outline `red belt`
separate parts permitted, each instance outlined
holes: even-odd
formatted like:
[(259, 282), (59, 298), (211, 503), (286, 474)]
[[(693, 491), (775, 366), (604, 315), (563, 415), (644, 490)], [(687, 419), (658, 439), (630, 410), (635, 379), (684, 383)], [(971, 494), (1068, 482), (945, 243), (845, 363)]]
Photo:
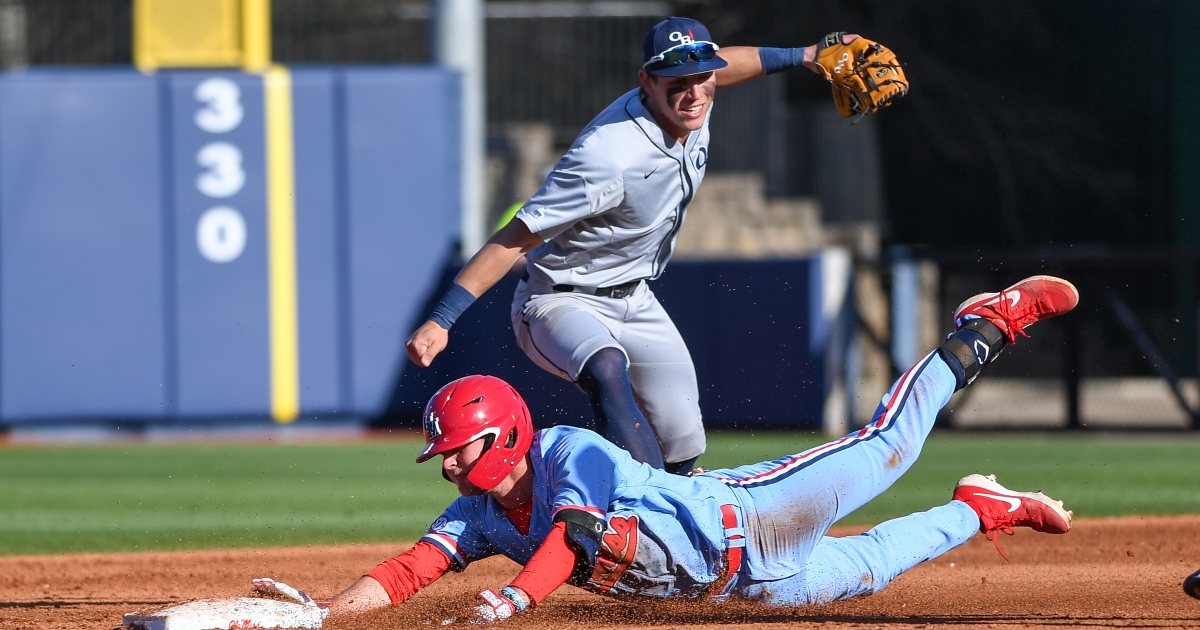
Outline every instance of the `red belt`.
[(740, 511), (731, 504), (720, 505), (722, 524), (727, 545), (727, 555), (724, 568), (720, 576), (708, 587), (709, 597), (716, 597), (724, 594), (727, 587), (740, 568), (743, 559), (744, 549), (746, 544), (745, 531), (740, 518)]

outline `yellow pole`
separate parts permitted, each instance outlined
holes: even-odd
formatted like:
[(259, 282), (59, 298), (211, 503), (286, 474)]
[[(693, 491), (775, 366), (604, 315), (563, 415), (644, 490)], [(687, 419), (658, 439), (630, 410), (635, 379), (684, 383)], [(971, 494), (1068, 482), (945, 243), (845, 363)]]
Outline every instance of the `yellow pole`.
[(250, 72), (265, 71), (271, 62), (271, 23), (270, 0), (242, 0), (243, 40), (243, 69)]
[(282, 66), (272, 66), (264, 75), (264, 92), (266, 127), (268, 197), (269, 302), (270, 306), (271, 390), (272, 417), (278, 422), (290, 422), (298, 417), (300, 402), (295, 224), (292, 84), (289, 70)]

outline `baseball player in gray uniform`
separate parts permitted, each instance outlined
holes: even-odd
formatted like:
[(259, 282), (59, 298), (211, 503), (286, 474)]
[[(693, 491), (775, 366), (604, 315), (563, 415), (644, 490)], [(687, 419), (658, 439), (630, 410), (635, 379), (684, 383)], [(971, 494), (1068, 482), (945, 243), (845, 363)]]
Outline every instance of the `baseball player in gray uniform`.
[(526, 254), (525, 272), (514, 296), (511, 318), (519, 346), (539, 367), (577, 384), (592, 400), (595, 430), (642, 462), (677, 473), (690, 472), (706, 445), (695, 370), (684, 340), (646, 282), (660, 277), (670, 257), (689, 205), (704, 176), (709, 154), (709, 119), (715, 90), (803, 64), (812, 69), (818, 46), (794, 48), (717, 47), (704, 26), (693, 19), (673, 17), (659, 23), (646, 35), (640, 87), (620, 96), (581, 132), (532, 199), (468, 261), (423, 325), (407, 341), (406, 350), (413, 363), (426, 368), (448, 344), (448, 332), (457, 317)]

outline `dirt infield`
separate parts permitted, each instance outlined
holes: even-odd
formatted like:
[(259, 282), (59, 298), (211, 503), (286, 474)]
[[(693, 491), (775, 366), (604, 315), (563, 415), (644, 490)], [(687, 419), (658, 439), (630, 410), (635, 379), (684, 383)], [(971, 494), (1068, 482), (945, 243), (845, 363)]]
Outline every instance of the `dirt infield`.
[[(540, 608), (504, 627), (536, 629), (642, 627), (682, 628), (689, 627), (779, 628), (800, 623), (836, 628), (959, 626), (984, 627), (1120, 626), (1144, 628), (1200, 627), (1200, 602), (1182, 593), (1181, 580), (1200, 566), (1200, 516), (1081, 520), (1067, 536), (1042, 535), (1025, 530), (1000, 541), (1013, 562), (1007, 565), (981, 535), (963, 547), (901, 576), (881, 593), (824, 607), (777, 609), (742, 603), (720, 605), (656, 601), (617, 602), (565, 586)], [(18, 557), (0, 558), (0, 626), (6, 630), (117, 629), (123, 613), (201, 597), (247, 596), (252, 577), (271, 576), (301, 588), (318, 597), (329, 597), (383, 559), (404, 549), (404, 544), (255, 550)], [(475, 564), (465, 574), (450, 574), (400, 608), (325, 625), (336, 630), (362, 629), (397, 630), (438, 626), (444, 618), (460, 616), (478, 589), (500, 586), (517, 573), (517, 566), (501, 558)], [(838, 535), (860, 531), (840, 529)]]

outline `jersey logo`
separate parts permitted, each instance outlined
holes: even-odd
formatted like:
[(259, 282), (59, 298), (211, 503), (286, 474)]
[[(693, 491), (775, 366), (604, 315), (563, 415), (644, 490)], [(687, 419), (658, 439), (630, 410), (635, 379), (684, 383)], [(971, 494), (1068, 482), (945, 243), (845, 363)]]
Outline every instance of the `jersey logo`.
[(651, 175), (653, 175), (658, 169), (657, 165), (653, 170), (648, 173), (644, 174), (644, 179), (648, 179)]
[(614, 517), (608, 521), (608, 527), (601, 540), (601, 547), (598, 551), (594, 570), (590, 583), (603, 592), (610, 592), (628, 568), (635, 558), (638, 535), (638, 520), (636, 516)]
[(708, 158), (708, 153), (706, 147), (700, 147), (698, 150), (698, 155), (696, 156), (695, 163), (697, 170), (703, 169), (707, 162)]
[(444, 516), (440, 516), (439, 518), (434, 521), (430, 527), (429, 532), (436, 532), (446, 527), (449, 522), (448, 518)]
[(440, 421), (436, 414), (436, 413), (431, 412), (426, 415), (423, 422), (423, 426), (427, 442), (441, 435)]

